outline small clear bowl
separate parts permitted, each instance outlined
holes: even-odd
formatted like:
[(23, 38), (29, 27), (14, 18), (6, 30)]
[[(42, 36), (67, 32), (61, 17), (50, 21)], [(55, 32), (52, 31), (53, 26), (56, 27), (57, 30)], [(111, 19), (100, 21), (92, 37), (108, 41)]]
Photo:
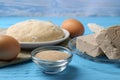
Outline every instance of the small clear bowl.
[[(60, 46), (43, 46), (45, 47), (40, 47), (32, 51), (31, 54), (33, 62), (34, 62), (41, 68), (42, 72), (49, 74), (55, 74), (61, 72), (66, 69), (66, 68), (71, 61), (72, 59), (73, 54), (72, 54), (70, 50), (64, 47)], [(42, 60), (38, 58), (35, 57), (35, 53), (36, 55), (37, 53), (42, 51), (46, 51), (47, 50), (55, 50), (59, 51), (64, 52), (70, 55), (67, 59), (54, 61)]]

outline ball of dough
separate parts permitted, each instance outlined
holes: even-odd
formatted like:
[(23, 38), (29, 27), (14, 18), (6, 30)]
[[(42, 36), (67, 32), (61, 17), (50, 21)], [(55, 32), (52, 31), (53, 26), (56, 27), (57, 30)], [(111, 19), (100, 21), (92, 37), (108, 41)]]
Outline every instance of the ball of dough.
[(64, 33), (62, 29), (59, 27), (50, 22), (46, 21), (32, 20), (28, 20), (26, 21), (20, 22), (13, 25), (9, 27), (6, 34), (11, 36), (18, 40), (20, 42), (42, 42), (55, 40), (60, 39), (64, 37)]

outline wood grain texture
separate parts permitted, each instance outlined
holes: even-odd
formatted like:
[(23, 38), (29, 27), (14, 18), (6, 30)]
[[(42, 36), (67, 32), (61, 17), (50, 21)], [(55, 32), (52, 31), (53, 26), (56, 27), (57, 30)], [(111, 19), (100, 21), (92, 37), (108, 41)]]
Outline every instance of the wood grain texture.
[(120, 16), (120, 4), (119, 6), (120, 1), (118, 0), (9, 0), (11, 1), (5, 0), (0, 0), (0, 16), (37, 16), (35, 17), (40, 16), (63, 16), (61, 17), (67, 16), (71, 16), (69, 17), (74, 16)]
[(0, 61), (0, 67), (10, 66), (8, 65), (10, 65), (19, 63), (27, 61), (31, 59), (30, 51), (28, 51), (22, 50), (17, 57), (17, 58), (11, 61)]
[[(0, 80), (120, 80), (120, 64), (116, 64), (100, 63), (95, 62), (91, 61), (88, 60), (74, 54), (72, 61), (64, 72), (61, 73), (56, 75), (49, 75), (42, 73), (38, 66), (35, 65), (31, 60), (29, 61), (18, 64), (13, 65), (0, 68)], [(76, 19), (80, 20), (83, 24), (85, 28), (85, 31), (84, 35), (93, 33), (89, 30), (89, 29), (87, 25), (90, 22), (96, 23), (103, 26), (105, 28), (109, 27), (111, 25), (120, 24), (120, 17), (76, 17)], [(29, 19), (36, 19), (45, 20), (49, 20), (53, 22), (58, 25), (61, 25), (62, 21), (66, 19), (66, 17), (62, 18), (58, 17), (0, 17), (0, 26), (3, 26), (3, 28), (8, 27), (13, 24), (17, 22)]]

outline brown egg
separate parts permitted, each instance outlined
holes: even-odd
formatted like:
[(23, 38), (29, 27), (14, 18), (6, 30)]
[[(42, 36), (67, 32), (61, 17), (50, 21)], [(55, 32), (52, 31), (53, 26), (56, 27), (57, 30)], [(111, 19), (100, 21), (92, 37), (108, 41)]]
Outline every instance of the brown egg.
[(10, 36), (4, 35), (0, 35), (0, 60), (2, 60), (6, 61), (15, 59), (18, 55), (20, 51), (20, 45), (17, 40)]
[(82, 35), (84, 32), (84, 28), (83, 24), (79, 21), (75, 19), (68, 19), (64, 21), (63, 20), (62, 27), (63, 28), (69, 31), (70, 33), (71, 38), (72, 37), (76, 37)]

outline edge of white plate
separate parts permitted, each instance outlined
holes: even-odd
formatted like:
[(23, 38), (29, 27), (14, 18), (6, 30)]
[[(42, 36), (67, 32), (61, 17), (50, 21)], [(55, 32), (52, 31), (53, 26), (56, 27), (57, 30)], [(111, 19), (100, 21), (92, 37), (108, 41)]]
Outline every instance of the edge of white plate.
[(21, 42), (20, 44), (22, 48), (27, 49), (32, 49), (43, 46), (54, 45), (64, 41), (65, 40), (70, 36), (70, 34), (67, 30), (63, 29), (63, 31), (65, 35), (63, 38), (57, 40), (45, 42)]
[[(59, 43), (67, 39), (70, 35), (70, 34), (67, 30), (63, 29), (62, 29), (65, 35), (63, 38), (51, 41), (43, 42), (19, 42), (21, 46), (21, 48), (29, 49), (30, 48), (34, 48), (47, 45), (54, 45)], [(4, 30), (0, 32), (0, 34), (5, 34), (6, 32), (6, 30)]]
[(20, 42), (20, 44), (47, 44), (57, 42), (61, 42), (67, 39), (70, 35), (70, 34), (67, 30), (63, 29), (62, 29), (65, 35), (63, 38), (51, 41), (43, 42)]

